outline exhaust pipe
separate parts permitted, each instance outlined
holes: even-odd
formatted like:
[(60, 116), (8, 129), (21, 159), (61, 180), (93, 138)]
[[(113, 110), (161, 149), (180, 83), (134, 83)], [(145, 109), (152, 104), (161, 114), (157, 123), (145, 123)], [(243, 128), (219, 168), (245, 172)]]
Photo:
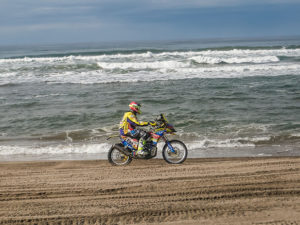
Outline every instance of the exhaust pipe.
[(127, 156), (131, 156), (131, 153), (125, 150), (123, 146), (120, 146), (120, 144), (115, 144), (114, 147), (119, 150), (119, 151)]

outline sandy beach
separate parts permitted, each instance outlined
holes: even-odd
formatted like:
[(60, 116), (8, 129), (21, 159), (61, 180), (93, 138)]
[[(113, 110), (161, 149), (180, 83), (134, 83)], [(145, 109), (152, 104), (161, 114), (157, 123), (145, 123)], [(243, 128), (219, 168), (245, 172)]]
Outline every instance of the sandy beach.
[(280, 158), (234, 158), (212, 159), (188, 159), (183, 165), (170, 165), (161, 160), (135, 161), (130, 165), (125, 167), (113, 167), (106, 160), (84, 161), (12, 162), (0, 162), (0, 224), (185, 224), (294, 224), (300, 224), (300, 157), (282, 157)]

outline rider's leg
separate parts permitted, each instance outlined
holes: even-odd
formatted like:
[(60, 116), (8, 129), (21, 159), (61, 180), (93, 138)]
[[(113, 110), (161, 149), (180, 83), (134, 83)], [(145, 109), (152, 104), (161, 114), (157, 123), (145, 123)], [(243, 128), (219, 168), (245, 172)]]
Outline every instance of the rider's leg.
[(145, 131), (140, 129), (137, 129), (130, 131), (130, 136), (133, 138), (135, 138), (139, 140), (138, 148), (136, 152), (134, 154), (144, 155), (146, 152), (143, 151), (145, 143), (149, 136), (149, 135), (150, 134)]
[(136, 150), (133, 149), (132, 151), (132, 155), (134, 156), (138, 154), (141, 155), (143, 155), (144, 151), (143, 153), (144, 141), (145, 141), (143, 137), (146, 135), (144, 133), (145, 131), (139, 129), (135, 129), (130, 131), (126, 134), (126, 136), (132, 138), (130, 139), (135, 139), (139, 140), (138, 145)]
[(144, 155), (147, 153), (144, 151), (144, 147), (147, 139), (148, 139), (149, 135), (146, 131), (142, 130), (138, 130), (139, 136), (140, 137), (139, 142), (137, 153), (139, 155)]
[(143, 154), (144, 153), (143, 148), (144, 150), (144, 146), (146, 141), (145, 142), (144, 138), (140, 138), (139, 140), (138, 147), (138, 151), (137, 149), (138, 154)]

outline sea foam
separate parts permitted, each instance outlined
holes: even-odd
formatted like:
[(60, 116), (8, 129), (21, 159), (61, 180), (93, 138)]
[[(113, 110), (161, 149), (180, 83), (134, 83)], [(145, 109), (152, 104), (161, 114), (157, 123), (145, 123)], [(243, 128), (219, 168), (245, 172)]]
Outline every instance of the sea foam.
[(285, 57), (300, 57), (300, 49), (283, 49), (257, 49), (208, 50), (190, 51), (170, 51), (155, 53), (154, 52), (105, 54), (95, 55), (77, 55), (48, 57), (50, 56), (29, 57), (6, 59), (0, 59), (0, 85), (47, 82), (56, 83), (73, 83), (86, 84), (120, 82), (132, 82), (162, 80), (171, 80), (201, 78), (226, 78), (256, 76), (300, 75), (300, 64), (293, 62), (293, 58), (281, 58)]
[(48, 146), (20, 146), (16, 145), (0, 146), (0, 155), (32, 155), (53, 154), (91, 154), (104, 153), (108, 152), (108, 151), (111, 146), (111, 144), (105, 143), (101, 143), (97, 144), (63, 144)]

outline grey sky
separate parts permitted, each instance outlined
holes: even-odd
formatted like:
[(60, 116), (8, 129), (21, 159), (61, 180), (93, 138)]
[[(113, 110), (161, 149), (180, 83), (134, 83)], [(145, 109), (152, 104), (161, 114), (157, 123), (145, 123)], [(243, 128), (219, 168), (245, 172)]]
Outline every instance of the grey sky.
[(178, 39), (193, 39), (213, 37), (246, 37), (300, 35), (300, 31), (298, 21), (300, 21), (300, 0), (254, 0), (250, 1), (234, 0), (192, 0), (188, 1), (176, 0), (99, 0), (12, 0), (0, 0), (0, 44), (45, 43), (86, 42), (121, 40), (155, 40)]

